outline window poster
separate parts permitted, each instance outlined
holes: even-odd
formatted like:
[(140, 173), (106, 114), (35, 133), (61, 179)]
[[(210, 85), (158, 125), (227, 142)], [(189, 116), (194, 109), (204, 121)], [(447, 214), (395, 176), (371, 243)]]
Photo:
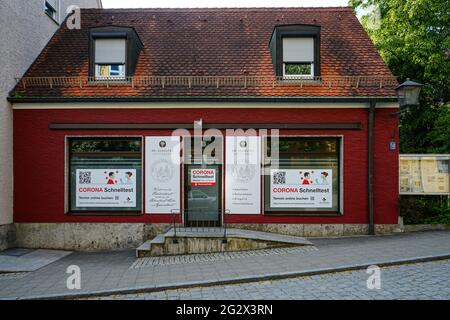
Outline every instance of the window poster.
[(260, 137), (254, 136), (228, 136), (226, 139), (226, 180), (226, 210), (232, 214), (260, 214), (261, 210), (261, 186)]
[(180, 145), (181, 139), (177, 136), (155, 136), (151, 137), (146, 137), (146, 168), (146, 212), (152, 214), (167, 214), (180, 212), (181, 203), (180, 199), (181, 195), (180, 150)]
[(332, 175), (332, 169), (313, 169), (270, 169), (270, 208), (332, 208), (333, 204)]
[(136, 185), (136, 169), (76, 169), (76, 207), (118, 208), (132, 208), (136, 207), (136, 196), (137, 192)]

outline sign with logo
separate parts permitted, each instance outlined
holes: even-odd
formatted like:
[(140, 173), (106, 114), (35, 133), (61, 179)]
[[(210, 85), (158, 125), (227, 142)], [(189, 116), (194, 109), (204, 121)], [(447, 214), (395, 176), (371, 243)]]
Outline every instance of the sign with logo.
[(191, 173), (190, 177), (191, 177), (190, 185), (193, 186), (216, 186), (216, 169), (199, 168), (197, 169), (191, 169)]
[(146, 212), (152, 214), (167, 214), (180, 212), (181, 204), (180, 199), (181, 195), (180, 152), (180, 137), (176, 136), (156, 136), (152, 137), (146, 137)]
[(76, 207), (121, 208), (131, 208), (136, 207), (136, 169), (76, 169)]
[(226, 192), (225, 196), (226, 208), (231, 214), (260, 214), (261, 210), (261, 185), (260, 142), (260, 137), (252, 136), (228, 136), (226, 139)]
[(319, 169), (272, 169), (270, 172), (270, 208), (332, 208), (332, 170), (328, 169)]

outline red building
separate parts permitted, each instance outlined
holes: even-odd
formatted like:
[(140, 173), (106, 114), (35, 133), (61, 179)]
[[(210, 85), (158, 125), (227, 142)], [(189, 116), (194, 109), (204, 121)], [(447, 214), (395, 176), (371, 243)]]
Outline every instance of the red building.
[[(9, 96), (14, 108), (14, 217), (19, 245), (87, 249), (134, 246), (176, 223), (189, 226), (231, 226), (306, 236), (363, 234), (394, 231), (398, 222), (398, 118), (392, 115), (399, 109), (394, 90), (397, 83), (350, 8), (197, 9), (81, 10), (81, 29), (71, 29), (64, 23)], [(182, 159), (174, 157), (182, 150)]]

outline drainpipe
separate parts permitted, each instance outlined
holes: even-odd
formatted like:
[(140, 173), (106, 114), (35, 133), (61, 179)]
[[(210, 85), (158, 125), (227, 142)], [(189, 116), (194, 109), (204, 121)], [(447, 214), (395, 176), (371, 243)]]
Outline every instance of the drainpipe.
[(373, 176), (374, 178), (373, 169), (373, 161), (374, 163), (373, 154), (373, 147), (374, 137), (373, 139), (374, 131), (374, 120), (376, 101), (374, 100), (370, 100), (369, 112), (368, 117), (368, 198), (369, 220), (369, 235), (375, 235), (374, 222), (374, 206), (373, 183)]

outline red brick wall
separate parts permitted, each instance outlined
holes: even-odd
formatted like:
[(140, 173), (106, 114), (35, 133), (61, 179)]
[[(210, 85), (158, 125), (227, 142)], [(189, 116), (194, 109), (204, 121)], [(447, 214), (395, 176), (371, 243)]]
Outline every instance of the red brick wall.
[[(344, 202), (343, 217), (308, 217), (286, 216), (244, 215), (227, 216), (228, 222), (257, 223), (368, 223), (367, 187), (367, 109), (281, 109), (107, 109), (81, 110), (14, 110), (14, 222), (170, 222), (172, 217), (165, 215), (119, 216), (69, 216), (64, 213), (65, 186), (64, 182), (65, 154), (65, 135), (170, 135), (171, 131), (128, 130), (124, 131), (99, 130), (69, 131), (55, 131), (49, 129), (49, 123), (186, 123), (202, 118), (205, 123), (285, 123), (360, 122), (363, 130), (317, 130), (281, 131), (281, 134), (312, 135), (343, 135), (344, 152), (343, 156), (344, 180)], [(397, 118), (389, 115), (395, 109), (376, 109), (375, 126), (375, 223), (384, 224), (397, 224), (398, 210), (398, 151), (389, 151), (389, 144), (393, 133), (398, 144)]]

